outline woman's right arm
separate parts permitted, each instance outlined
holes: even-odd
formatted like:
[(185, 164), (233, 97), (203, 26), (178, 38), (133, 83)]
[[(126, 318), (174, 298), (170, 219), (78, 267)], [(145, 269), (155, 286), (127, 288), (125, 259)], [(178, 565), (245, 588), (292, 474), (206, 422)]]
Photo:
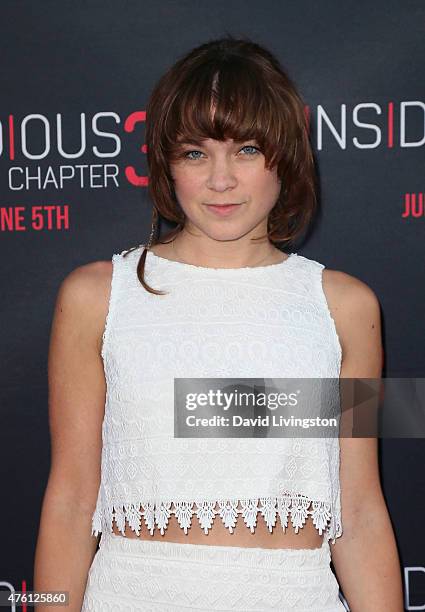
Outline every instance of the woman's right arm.
[[(95, 553), (98, 539), (91, 535), (91, 517), (95, 508), (100, 478), (102, 439), (101, 434), (104, 411), (106, 386), (100, 349), (109, 300), (112, 270), (112, 262), (96, 262), (76, 268), (63, 281), (58, 292), (51, 330), (48, 361), (49, 417), (51, 448), (51, 466), (43, 502), (35, 556), (34, 592), (69, 591), (69, 603), (66, 612), (80, 612), (89, 569)], [(39, 612), (64, 611), (64, 606), (40, 606), (36, 608)]]

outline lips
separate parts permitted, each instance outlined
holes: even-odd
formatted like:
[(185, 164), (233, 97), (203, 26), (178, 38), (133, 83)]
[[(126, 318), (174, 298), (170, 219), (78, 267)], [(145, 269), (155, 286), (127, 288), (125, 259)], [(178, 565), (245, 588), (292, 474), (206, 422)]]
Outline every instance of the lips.
[(241, 205), (239, 204), (223, 204), (219, 205), (206, 205), (208, 210), (213, 214), (217, 216), (226, 216), (230, 215), (238, 209)]

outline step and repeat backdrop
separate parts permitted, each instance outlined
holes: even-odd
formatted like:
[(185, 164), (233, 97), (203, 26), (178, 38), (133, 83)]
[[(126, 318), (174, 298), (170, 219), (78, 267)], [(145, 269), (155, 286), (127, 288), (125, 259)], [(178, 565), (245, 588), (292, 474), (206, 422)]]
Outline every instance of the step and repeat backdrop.
[[(148, 174), (144, 141), (145, 109), (149, 93), (160, 75), (190, 48), (223, 35), (247, 36), (272, 50), (298, 86), (306, 105), (313, 147), (320, 175), (320, 211), (305, 241), (289, 249), (360, 278), (374, 290), (381, 304), (385, 359), (383, 376), (411, 379), (425, 377), (425, 277), (424, 273), (425, 181), (425, 2), (384, 0), (349, 2), (218, 0), (212, 3), (181, 0), (28, 1), (3, 1), (0, 6), (1, 88), (0, 131), (0, 203), (2, 304), (0, 472), (2, 485), (0, 511), (0, 589), (32, 590), (34, 554), (42, 500), (48, 476), (50, 451), (47, 396), (47, 362), (50, 327), (59, 284), (76, 267), (96, 260), (108, 260), (116, 253), (148, 240), (152, 205), (147, 194)], [(423, 438), (379, 439), (382, 484), (401, 556), (406, 610), (425, 610), (425, 442)], [(402, 409), (409, 413), (408, 392)]]

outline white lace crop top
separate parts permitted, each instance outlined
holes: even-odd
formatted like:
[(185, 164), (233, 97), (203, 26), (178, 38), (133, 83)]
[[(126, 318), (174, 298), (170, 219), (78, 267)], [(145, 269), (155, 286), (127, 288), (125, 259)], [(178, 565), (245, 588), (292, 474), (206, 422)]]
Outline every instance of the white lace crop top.
[(141, 530), (164, 533), (172, 513), (186, 534), (195, 520), (207, 535), (215, 520), (221, 520), (231, 533), (240, 513), (247, 528), (254, 532), (260, 512), (270, 532), (277, 525), (277, 516), (284, 531), (291, 522), (297, 534), (309, 515), (318, 531), (334, 542), (342, 533), (339, 478), (340, 452), (339, 438), (174, 438), (174, 377), (199, 378), (253, 378), (264, 377), (339, 378), (342, 352), (334, 321), (331, 316), (322, 286), (323, 264), (294, 253), (281, 263), (258, 267), (232, 268), (207, 268), (169, 260), (147, 251), (144, 278), (151, 287), (166, 291), (168, 295), (155, 295), (145, 290), (138, 279), (136, 269), (144, 244), (132, 250), (113, 255), (111, 294), (101, 350), (106, 380), (106, 398), (102, 432), (101, 479), (96, 506), (92, 519), (92, 535), (112, 529), (114, 520), (122, 535), (127, 524), (138, 536)]

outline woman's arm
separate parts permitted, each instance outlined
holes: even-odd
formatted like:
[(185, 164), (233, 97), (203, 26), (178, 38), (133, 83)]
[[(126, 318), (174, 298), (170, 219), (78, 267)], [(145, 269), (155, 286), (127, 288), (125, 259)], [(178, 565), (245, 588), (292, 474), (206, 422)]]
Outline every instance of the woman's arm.
[[(89, 569), (96, 550), (97, 540), (91, 534), (91, 516), (95, 508), (100, 476), (101, 448), (101, 429), (104, 412), (105, 392), (105, 381), (100, 348), (109, 297), (112, 266), (110, 262), (96, 262), (78, 268), (69, 274), (63, 282), (58, 293), (52, 325), (48, 360), (49, 416), (51, 443), (51, 468), (43, 502), (35, 558), (34, 591), (68, 591), (70, 599), (68, 612), (80, 612)], [(36, 606), (40, 612), (63, 611), (63, 606)]]
[[(343, 533), (331, 547), (332, 559), (339, 583), (352, 612), (404, 612), (400, 564), (393, 530), (381, 487), (379, 474), (377, 444), (377, 438), (340, 438), (341, 454), (340, 479), (341, 485), (341, 502)], [(343, 355), (341, 378), (369, 378), (380, 379), (383, 359), (380, 312), (379, 303), (373, 291), (362, 281), (342, 272), (324, 270), (323, 284), (342, 345)]]

